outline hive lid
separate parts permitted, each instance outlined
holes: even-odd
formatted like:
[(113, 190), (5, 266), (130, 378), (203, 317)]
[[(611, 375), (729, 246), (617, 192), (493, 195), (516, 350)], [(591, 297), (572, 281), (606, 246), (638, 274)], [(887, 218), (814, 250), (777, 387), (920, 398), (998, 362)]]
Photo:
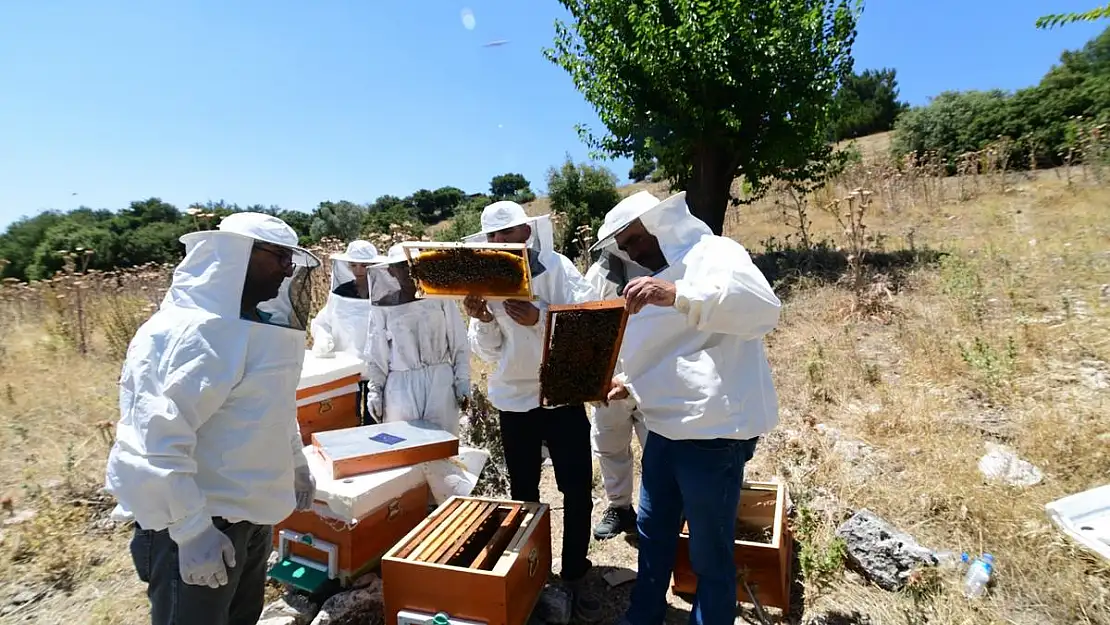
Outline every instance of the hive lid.
[(362, 375), (364, 364), (361, 359), (351, 354), (337, 351), (332, 357), (322, 358), (315, 356), (310, 350), (306, 350), (301, 376), (297, 389), (298, 390), (314, 387), (354, 375)]
[(426, 482), (425, 474), (421, 466), (417, 465), (389, 469), (338, 479), (332, 479), (327, 461), (320, 456), (312, 445), (303, 449), (316, 484), (316, 502), (324, 504), (331, 514), (346, 522), (355, 522), (366, 517), (375, 510)]

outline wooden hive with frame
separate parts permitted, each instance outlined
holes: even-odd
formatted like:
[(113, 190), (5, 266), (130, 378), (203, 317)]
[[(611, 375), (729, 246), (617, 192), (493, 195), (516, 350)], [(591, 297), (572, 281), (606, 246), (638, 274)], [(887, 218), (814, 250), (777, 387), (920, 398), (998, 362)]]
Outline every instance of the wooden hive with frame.
[[(757, 482), (746, 482), (743, 486), (737, 513), (736, 536), (734, 543), (734, 560), (737, 565), (737, 601), (752, 603), (744, 584), (745, 579), (760, 605), (788, 610), (790, 605), (791, 573), (793, 543), (786, 517), (787, 497), (785, 486), (777, 483)], [(681, 531), (673, 575), (672, 591), (678, 594), (694, 594), (698, 580), (693, 571), (689, 555), (689, 529), (685, 523)]]
[(428, 515), (429, 488), (420, 466), (407, 466), (335, 480), (329, 478), (322, 459), (309, 447), (305, 452), (317, 484), (316, 499), (312, 510), (294, 512), (274, 528), (273, 540), (280, 559), (270, 571), (270, 577), (311, 594), (336, 586), (347, 586), (352, 579), (377, 565), (385, 552)]
[(441, 242), (406, 242), (401, 244), (408, 261), (411, 276), (417, 288), (417, 296), (423, 298), (438, 298), (461, 299), (475, 294), (487, 300), (502, 300), (509, 299), (534, 300), (528, 251), (525, 244)]
[(310, 350), (306, 350), (301, 376), (296, 392), (297, 418), (303, 444), (308, 445), (313, 433), (359, 426), (360, 425), (357, 407), (358, 384), (365, 364), (358, 357), (340, 352), (324, 358), (315, 356)]
[(427, 420), (391, 422), (312, 434), (312, 446), (325, 462), (325, 475), (330, 479), (338, 479), (455, 456), (459, 450), (459, 441), (457, 437)]
[(550, 508), (545, 504), (456, 496), (449, 499), (394, 546), (382, 559), (382, 576), (386, 625), (397, 625), (397, 614), (401, 611), (432, 613), (445, 612), (451, 617), (495, 625), (525, 625), (548, 578), (551, 562)]
[(540, 402), (545, 407), (603, 401), (607, 396), (619, 353), (629, 313), (622, 298), (569, 305), (551, 305), (546, 312), (545, 336), (540, 371)]

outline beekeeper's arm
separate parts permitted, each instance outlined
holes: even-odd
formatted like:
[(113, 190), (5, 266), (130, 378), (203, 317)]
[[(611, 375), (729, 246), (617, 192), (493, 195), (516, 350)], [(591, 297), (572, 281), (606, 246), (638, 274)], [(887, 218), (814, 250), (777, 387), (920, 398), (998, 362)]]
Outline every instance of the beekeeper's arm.
[(556, 256), (559, 260), (557, 270), (560, 274), (559, 279), (552, 281), (556, 288), (556, 293), (549, 304), (577, 304), (596, 300), (600, 297), (589, 281), (585, 279), (571, 260), (560, 254)]
[(313, 353), (318, 356), (326, 356), (332, 354), (335, 346), (332, 331), (332, 325), (330, 299), (329, 297), (329, 301), (312, 320), (310, 323), (310, 329), (313, 342)]
[(201, 329), (187, 329), (165, 354), (156, 353), (162, 348), (149, 340), (145, 346), (134, 345), (121, 379), (121, 425), (119, 429), (115, 461), (109, 465), (108, 488), (133, 514), (138, 524), (146, 529), (167, 529), (178, 546), (197, 537), (213, 526), (204, 495), (195, 482), (197, 464), (194, 455), (198, 430), (223, 405), (242, 372), (234, 369), (245, 354), (227, 353), (242, 345), (223, 346), (207, 341)]
[(674, 307), (685, 315), (688, 323), (700, 331), (732, 335), (750, 340), (759, 339), (773, 330), (779, 319), (781, 304), (764, 275), (754, 264), (749, 254), (743, 246), (733, 240), (721, 237), (706, 238), (689, 254), (686, 272), (682, 278), (676, 281)]
[(383, 392), (390, 366), (390, 348), (386, 324), (386, 312), (373, 305), (370, 310), (367, 339), (365, 343), (363, 359), (366, 364), (367, 382), (367, 406), (373, 417), (380, 422), (383, 415)]
[(454, 375), (455, 397), (462, 405), (464, 398), (470, 397), (470, 351), (466, 328), (458, 306), (454, 301), (442, 300), (443, 304), (446, 322), (446, 333), (449, 352), (452, 358)]

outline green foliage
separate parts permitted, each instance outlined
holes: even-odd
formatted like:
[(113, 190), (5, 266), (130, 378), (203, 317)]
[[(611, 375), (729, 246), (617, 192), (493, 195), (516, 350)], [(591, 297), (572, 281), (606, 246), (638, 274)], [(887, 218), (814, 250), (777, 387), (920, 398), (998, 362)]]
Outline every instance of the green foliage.
[(1039, 167), (1060, 165), (1072, 158), (1082, 158), (1080, 137), (1091, 129), (1110, 120), (1110, 28), (1088, 42), (1082, 50), (1062, 53), (1060, 63), (1048, 71), (1038, 85), (1010, 93), (999, 91), (944, 92), (928, 105), (912, 109), (902, 114), (896, 122), (892, 148), (895, 156), (934, 154), (948, 164), (950, 170), (955, 170), (955, 161), (964, 153), (978, 151), (1002, 139), (1011, 152), (1007, 167), (1018, 168), (1030, 165), (1029, 153), (1034, 154), (1033, 163)]
[(612, 156), (632, 156), (645, 150), (654, 155), (679, 188), (685, 188), (692, 211), (720, 234), (734, 177), (742, 176), (755, 196), (765, 191), (772, 176), (803, 180), (819, 173), (832, 152), (826, 141), (833, 118), (833, 97), (841, 82), (850, 75), (859, 3), (848, 0), (751, 0), (693, 1), (559, 0), (572, 16), (572, 24), (557, 23), (554, 48), (545, 51), (547, 58), (568, 72), (577, 88), (594, 107), (609, 133), (600, 137), (581, 127), (579, 132), (592, 148)]
[(310, 230), (311, 237), (318, 240), (326, 237), (338, 239), (345, 242), (352, 241), (360, 237), (365, 212), (364, 208), (360, 206), (347, 201), (334, 202), (326, 201), (320, 203), (314, 214)]
[(1091, 22), (1103, 19), (1110, 18), (1110, 4), (1103, 7), (1084, 12), (1078, 12), (1059, 14), (1051, 14), (1043, 16), (1037, 19), (1036, 26), (1039, 29), (1049, 29), (1078, 22)]
[(490, 196), (498, 200), (514, 199), (519, 192), (526, 191), (531, 192), (530, 187), (530, 183), (522, 174), (516, 173), (506, 173), (492, 178), (490, 184)]
[(835, 102), (837, 114), (832, 130), (832, 137), (835, 142), (891, 130), (898, 116), (908, 108), (908, 104), (898, 100), (898, 89), (895, 69), (885, 68), (881, 70), (866, 70), (861, 74), (853, 73), (837, 91)]
[(548, 191), (552, 209), (565, 215), (564, 228), (558, 243), (563, 254), (571, 258), (577, 257), (580, 251), (577, 239), (579, 227), (590, 226), (595, 234), (606, 213), (621, 200), (616, 186), (617, 176), (606, 168), (583, 163), (575, 164), (569, 156), (560, 168), (550, 168), (547, 174)]
[(629, 179), (634, 182), (643, 182), (652, 176), (657, 170), (657, 165), (654, 157), (640, 153), (635, 156), (633, 164), (628, 173)]

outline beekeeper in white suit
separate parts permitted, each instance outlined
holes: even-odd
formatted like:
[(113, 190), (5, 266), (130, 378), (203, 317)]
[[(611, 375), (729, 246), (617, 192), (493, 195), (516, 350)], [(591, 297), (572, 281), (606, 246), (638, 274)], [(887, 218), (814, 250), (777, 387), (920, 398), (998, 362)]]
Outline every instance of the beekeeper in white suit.
[[(631, 446), (632, 436), (634, 432), (642, 449), (648, 433), (642, 415), (632, 400), (626, 399), (593, 406), (593, 417), (591, 425), (591, 442), (594, 455), (597, 458), (608, 503), (607, 509), (593, 529), (595, 539), (604, 540), (616, 537), (624, 533), (636, 531), (636, 516), (633, 505), (634, 466), (635, 462)], [(585, 278), (593, 290), (594, 298), (602, 300), (619, 298), (629, 280), (652, 273), (648, 270), (634, 263), (625, 263), (604, 249), (587, 271)], [(599, 240), (609, 237), (611, 224), (603, 224), (598, 233)], [(643, 201), (644, 195), (624, 199), (622, 203)], [(648, 194), (653, 201), (659, 201)]]
[(592, 462), (589, 437), (590, 425), (583, 404), (541, 407), (539, 397), (539, 374), (545, 333), (544, 310), (550, 305), (574, 304), (592, 299), (592, 291), (572, 262), (556, 251), (549, 216), (529, 217), (518, 203), (503, 201), (489, 205), (481, 212), (481, 231), (466, 240), (527, 244), (535, 301), (512, 300), (491, 302), (471, 296), (463, 304), (471, 320), (468, 335), (472, 349), (483, 360), (495, 366), (488, 383), (489, 401), (497, 409), (512, 499), (538, 502), (542, 462), (541, 449), (546, 442), (564, 504), (561, 578), (571, 591), (576, 619), (592, 621), (600, 614), (600, 604), (583, 581), (592, 565), (588, 557), (592, 503)]
[(637, 520), (639, 532), (639, 572), (624, 622), (640, 625), (660, 625), (664, 620), (666, 601), (682, 519), (689, 523), (691, 563), (698, 580), (692, 612), (705, 625), (733, 623), (736, 599), (736, 566), (733, 559), (734, 526), (745, 464), (753, 455), (758, 437), (770, 431), (777, 422), (777, 399), (762, 340), (777, 324), (781, 303), (745, 249), (736, 241), (715, 235), (687, 209), (684, 192), (662, 201), (642, 192), (615, 207), (604, 219), (609, 234), (594, 245), (621, 261), (636, 263), (652, 273), (632, 280), (622, 289), (629, 316), (609, 401), (632, 399), (642, 414), (649, 432), (643, 449), (640, 507)]
[[(361, 239), (349, 243), (345, 252), (331, 255), (331, 279), (330, 290), (326, 304), (312, 320), (310, 326), (313, 343), (313, 355), (319, 358), (333, 357), (336, 352), (348, 354), (364, 359), (367, 340), (367, 328), (370, 321), (371, 295), (373, 288), (372, 272), (368, 271), (371, 265), (385, 260), (372, 243)], [(360, 422), (365, 425), (370, 423), (366, 405), (369, 370), (364, 368), (358, 391), (358, 409)]]
[(147, 584), (153, 625), (254, 625), (262, 611), (267, 559), (272, 549), (272, 527), (297, 509), (310, 509), (316, 488), (304, 458), (296, 418), (295, 394), (304, 356), (308, 274), (320, 261), (297, 245), (297, 234), (279, 218), (257, 213), (236, 213), (223, 219), (217, 230), (190, 233), (180, 238), (186, 249), (159, 310), (141, 326), (130, 343), (120, 380), (120, 419), (106, 468), (106, 489), (119, 500), (115, 516), (136, 521), (130, 549), (139, 578)]
[(416, 288), (409, 274), (406, 256), (399, 243), (390, 249), (385, 262), (371, 270), (376, 285), (366, 333), (364, 358), (368, 364), (367, 409), (374, 418), (385, 422), (422, 419), (436, 424), (455, 435), (459, 429), (460, 410), (465, 408), (470, 396), (470, 351), (461, 312), (456, 302), (445, 299), (422, 299), (416, 297)]

